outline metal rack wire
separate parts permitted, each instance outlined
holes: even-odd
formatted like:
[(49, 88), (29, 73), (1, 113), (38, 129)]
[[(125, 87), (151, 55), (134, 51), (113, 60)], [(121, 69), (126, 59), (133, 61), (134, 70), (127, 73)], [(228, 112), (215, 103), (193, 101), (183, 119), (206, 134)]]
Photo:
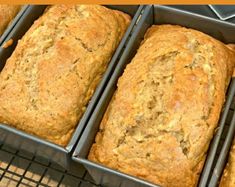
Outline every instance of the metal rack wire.
[(51, 163), (41, 158), (38, 158), (26, 152), (18, 151), (4, 145), (0, 145), (0, 187), (10, 186), (23, 187), (46, 187), (50, 186), (54, 187), (65, 187), (69, 186), (73, 187), (77, 186), (78, 187), (96, 187), (93, 181), (85, 169), (81, 169), (73, 172), (65, 170), (59, 166), (53, 163)]

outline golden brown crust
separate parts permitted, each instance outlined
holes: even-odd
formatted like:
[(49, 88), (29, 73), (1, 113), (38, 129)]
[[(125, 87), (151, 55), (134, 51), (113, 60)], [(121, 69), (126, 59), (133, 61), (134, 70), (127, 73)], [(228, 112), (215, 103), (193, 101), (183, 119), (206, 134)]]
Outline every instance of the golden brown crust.
[(7, 62), (3, 70), (0, 75), (0, 121), (63, 146), (67, 144), (91, 97), (114, 52), (130, 21), (130, 17), (123, 13), (114, 11), (98, 5), (54, 5), (47, 9), (43, 16), (36, 21), (18, 44), (14, 52)]
[(22, 7), (19, 5), (8, 5), (0, 4), (0, 36), (1, 36), (9, 24), (14, 18), (20, 9)]
[(222, 43), (205, 34), (191, 29), (187, 29), (179, 26), (165, 25), (153, 26), (146, 33), (145, 38), (136, 55), (127, 66), (122, 76), (118, 82), (118, 88), (105, 114), (100, 126), (100, 129), (96, 137), (96, 141), (91, 148), (88, 158), (93, 161), (101, 163), (107, 166), (144, 179), (163, 186), (177, 187), (190, 186), (196, 186), (199, 175), (203, 166), (209, 144), (218, 121), (220, 112), (225, 98), (225, 94), (235, 63), (235, 55), (233, 51), (228, 48)]

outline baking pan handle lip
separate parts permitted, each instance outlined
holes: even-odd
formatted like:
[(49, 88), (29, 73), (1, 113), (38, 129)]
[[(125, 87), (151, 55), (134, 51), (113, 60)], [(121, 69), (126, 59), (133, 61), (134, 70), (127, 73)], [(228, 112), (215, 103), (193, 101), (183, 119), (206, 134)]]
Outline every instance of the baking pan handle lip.
[(2, 123), (0, 123), (0, 129), (2, 129), (6, 131), (10, 132), (16, 135), (23, 137), (23, 138), (31, 140), (39, 144), (43, 144), (54, 149), (56, 149), (63, 152), (68, 153), (68, 151), (63, 147), (48, 141), (35, 136), (24, 132), (18, 129), (16, 129), (13, 127), (7, 126), (6, 124)]
[(235, 13), (232, 14), (228, 16), (224, 16), (219, 13), (214, 6), (218, 6), (217, 5), (209, 4), (208, 6), (217, 17), (221, 20), (226, 21), (230, 19), (235, 17)]
[(158, 9), (158, 8), (167, 10), (179, 13), (181, 13), (192, 16), (196, 16), (195, 17), (207, 20), (211, 20), (209, 21), (220, 23), (225, 25), (234, 27), (235, 23), (233, 23), (229, 22), (214, 18), (206, 16), (191, 12), (184, 10), (180, 10), (176, 8), (163, 5), (154, 5), (154, 8)]
[(72, 157), (73, 160), (82, 164), (82, 165), (98, 169), (100, 171), (109, 173), (117, 176), (120, 177), (127, 179), (131, 181), (137, 182), (141, 184), (143, 184), (149, 187), (161, 187), (161, 186), (154, 184), (142, 179), (136, 177), (119, 171), (117, 170), (112, 169), (100, 164), (94, 162), (84, 158), (82, 158), (78, 156), (79, 157)]

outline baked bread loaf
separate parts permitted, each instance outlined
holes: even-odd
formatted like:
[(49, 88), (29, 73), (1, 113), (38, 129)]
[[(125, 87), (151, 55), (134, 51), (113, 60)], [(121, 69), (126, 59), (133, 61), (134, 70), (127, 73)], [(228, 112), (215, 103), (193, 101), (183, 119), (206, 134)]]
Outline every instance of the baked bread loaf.
[(8, 25), (14, 18), (20, 9), (22, 7), (19, 5), (8, 5), (0, 4), (0, 36), (1, 36), (7, 27)]
[(225, 97), (226, 89), (229, 83), (235, 63), (235, 53), (225, 45), (219, 41), (205, 34), (195, 30), (172, 25), (155, 25), (148, 30), (142, 43), (137, 53), (125, 70), (123, 74), (118, 81), (118, 87), (102, 120), (98, 134), (88, 156), (89, 160), (100, 163), (109, 167), (163, 186), (176, 187), (191, 187), (196, 185), (206, 157), (206, 153), (219, 119), (220, 113)]
[(92, 95), (125, 31), (130, 21), (130, 17), (126, 14), (97, 5), (55, 5), (48, 8), (45, 12), (32, 26), (20, 41), (12, 55), (7, 61), (5, 66), (0, 75), (0, 121), (21, 130), (38, 136), (62, 146), (66, 146), (88, 103)]

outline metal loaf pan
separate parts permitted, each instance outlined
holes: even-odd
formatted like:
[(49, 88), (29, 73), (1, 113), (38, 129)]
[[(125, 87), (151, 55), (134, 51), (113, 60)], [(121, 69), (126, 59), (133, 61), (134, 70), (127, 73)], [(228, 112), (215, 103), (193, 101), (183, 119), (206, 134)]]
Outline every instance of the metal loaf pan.
[[(90, 149), (94, 141), (101, 120), (110, 100), (112, 97), (116, 88), (118, 79), (123, 72), (125, 67), (133, 57), (140, 44), (147, 29), (153, 24), (175, 24), (195, 29), (208, 34), (226, 43), (235, 43), (235, 25), (211, 18), (180, 10), (164, 6), (146, 6), (144, 12), (137, 25), (137, 26), (130, 39), (125, 50), (122, 55), (117, 66), (100, 99), (85, 129), (73, 154), (73, 160), (78, 162), (84, 165), (96, 182), (97, 184), (101, 184), (104, 186), (127, 187), (131, 186), (152, 187), (156, 187), (157, 185), (148, 182), (130, 175), (114, 170), (88, 160), (87, 157)], [(218, 142), (221, 136), (215, 136), (212, 148), (208, 157), (207, 163), (204, 168), (205, 170), (210, 171), (215, 158), (215, 153), (219, 147)], [(199, 186), (206, 186), (208, 177), (205, 173), (200, 177), (203, 183), (199, 182)], [(226, 119), (228, 114), (225, 111), (222, 116)], [(223, 131), (223, 125), (219, 129)], [(226, 104), (225, 108), (229, 107)], [(223, 124), (223, 120), (222, 120), (221, 124)]]
[(29, 6), (27, 5), (23, 5), (25, 6), (22, 6), (20, 11), (19, 11), (15, 17), (10, 23), (2, 35), (0, 35), (0, 46), (3, 44), (9, 34), (13, 29), (17, 23), (21, 18)]
[[(69, 143), (65, 148), (50, 142), (29, 134), (11, 127), (4, 124), (0, 124), (0, 142), (18, 149), (19, 150), (25, 150), (32, 153), (36, 156), (42, 157), (59, 164), (66, 169), (70, 168), (71, 164), (71, 156), (77, 142), (80, 137), (89, 118), (106, 84), (109, 79), (118, 60), (125, 46), (130, 34), (135, 27), (139, 15), (143, 8), (143, 6), (125, 6), (119, 5), (115, 6), (113, 5), (108, 8), (117, 9), (127, 13), (132, 16), (132, 21), (123, 38), (115, 52), (105, 73), (103, 77), (87, 107), (86, 111), (82, 117)], [(13, 45), (7, 48), (0, 48), (0, 60), (3, 64), (2, 69), (6, 60), (10, 56), (14, 49), (16, 45), (16, 41), (18, 41), (30, 27), (33, 23), (44, 11), (47, 5), (30, 5), (27, 9), (24, 15), (9, 35), (8, 34), (7, 40), (12, 38), (14, 42)]]

